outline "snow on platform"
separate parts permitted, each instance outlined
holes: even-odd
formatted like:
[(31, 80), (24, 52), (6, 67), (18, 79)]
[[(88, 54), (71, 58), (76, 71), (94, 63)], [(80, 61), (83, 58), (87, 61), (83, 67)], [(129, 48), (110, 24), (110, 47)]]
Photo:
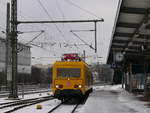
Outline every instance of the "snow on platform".
[(105, 86), (94, 86), (94, 91), (89, 97), (87, 101), (82, 109), (82, 112), (80, 109), (80, 113), (150, 113), (150, 108), (148, 108), (145, 106), (144, 105), (148, 103), (144, 102), (143, 102), (136, 99), (136, 97), (122, 89), (121, 86), (122, 85), (118, 85), (110, 86), (112, 85), (107, 85)]

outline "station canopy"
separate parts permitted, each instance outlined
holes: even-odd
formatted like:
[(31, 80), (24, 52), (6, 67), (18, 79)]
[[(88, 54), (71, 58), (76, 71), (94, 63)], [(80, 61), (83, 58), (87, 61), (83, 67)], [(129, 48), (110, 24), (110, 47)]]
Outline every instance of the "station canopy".
[(134, 55), (137, 56), (145, 55), (149, 56), (150, 54), (150, 0), (122, 0), (122, 2), (120, 6), (118, 8), (118, 13), (117, 20), (115, 25), (114, 30), (115, 31), (112, 37), (112, 40), (110, 48), (109, 57), (108, 61), (109, 60), (113, 53), (120, 52), (125, 55), (130, 57)]

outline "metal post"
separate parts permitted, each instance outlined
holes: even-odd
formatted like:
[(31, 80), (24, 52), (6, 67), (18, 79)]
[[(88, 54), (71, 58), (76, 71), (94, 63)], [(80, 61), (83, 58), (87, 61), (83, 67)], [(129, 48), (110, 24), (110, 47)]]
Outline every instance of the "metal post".
[(11, 39), (12, 53), (12, 98), (18, 98), (17, 85), (17, 0), (12, 0), (11, 3)]
[(6, 24), (6, 41), (5, 45), (6, 47), (5, 60), (5, 77), (6, 75), (5, 80), (6, 78), (5, 82), (8, 83), (6, 82), (7, 78), (7, 73), (8, 59), (8, 45), (9, 39), (10, 25), (10, 21), (9, 23), (10, 17), (10, 5), (11, 4), (7, 3), (7, 11)]
[(123, 60), (122, 64), (122, 68), (121, 69), (123, 74), (122, 75), (122, 87), (124, 90), (125, 78), (125, 70), (124, 66), (125, 68), (124, 61), (126, 60)]
[(7, 88), (9, 89), (10, 93), (9, 97), (11, 94), (12, 96), (12, 92), (11, 90), (12, 84), (11, 86), (12, 82), (12, 68), (11, 70), (12, 65), (11, 58), (12, 56), (11, 51), (12, 53), (11, 49), (12, 51), (11, 47), (10, 32), (10, 3), (7, 3), (7, 15), (6, 30), (6, 59), (5, 70), (5, 74), (7, 79), (6, 84), (7, 82)]
[(95, 54), (97, 51), (97, 21), (94, 22), (95, 26)]
[(85, 51), (86, 50), (83, 50), (83, 54), (84, 58), (83, 58), (85, 62), (86, 57), (85, 52)]
[(132, 90), (133, 86), (132, 88), (133, 82), (132, 69), (132, 64), (130, 64), (129, 73), (129, 92), (132, 92)]
[(144, 57), (144, 94), (146, 97), (147, 93), (147, 70), (146, 59)]
[(122, 69), (121, 67), (122, 71), (123, 74), (122, 75), (122, 87), (124, 90), (125, 78), (125, 74), (124, 63), (124, 59), (122, 63)]
[(123, 71), (122, 78), (122, 87), (124, 90), (124, 77), (125, 73)]

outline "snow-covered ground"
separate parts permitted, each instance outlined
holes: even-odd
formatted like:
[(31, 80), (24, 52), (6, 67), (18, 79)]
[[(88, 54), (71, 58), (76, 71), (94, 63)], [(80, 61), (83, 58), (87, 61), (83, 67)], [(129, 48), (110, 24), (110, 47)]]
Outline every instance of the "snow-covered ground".
[(113, 90), (117, 92), (120, 92), (124, 90), (124, 89), (121, 88), (121, 85), (97, 85), (93, 86), (94, 91), (105, 91), (103, 90), (108, 91), (113, 91)]
[[(148, 103), (147, 102), (139, 101), (134, 95), (127, 92), (121, 88), (121, 85), (106, 85), (104, 86), (100, 85), (96, 85), (98, 86), (93, 86), (94, 91), (90, 95), (85, 104), (78, 107), (75, 113), (150, 113), (150, 108), (144, 105)], [(51, 109), (60, 103), (60, 101), (56, 99), (52, 100), (40, 103), (41, 106), (42, 104), (42, 109), (36, 109), (37, 104), (32, 106), (26, 107), (15, 112), (13, 113), (46, 113)], [(70, 113), (74, 107), (76, 105), (62, 105), (56, 110), (52, 113)], [(40, 97), (43, 96), (47, 96), (47, 93), (43, 93), (40, 95), (41, 94), (36, 94), (28, 95), (24, 97), (25, 99), (30, 98)], [(1, 99), (0, 100), (1, 103), (8, 101), (9, 100)], [(3, 111), (0, 111), (0, 113), (3, 113)]]
[[(52, 95), (52, 92), (46, 92), (42, 93), (38, 93), (32, 94), (23, 95), (25, 96), (21, 95), (19, 96), (19, 100), (29, 99), (34, 98), (42, 97), (50, 95)], [(4, 98), (0, 98), (0, 103), (10, 102), (12, 101), (16, 101), (18, 100), (13, 100), (9, 99), (6, 97)]]
[(147, 104), (147, 102), (143, 102), (138, 100), (133, 94), (129, 93), (121, 88), (121, 85), (106, 85), (104, 86), (95, 86), (93, 87), (95, 91), (91, 94), (86, 103), (83, 109), (83, 113), (150, 113), (150, 108), (149, 108), (143, 105)]
[[(43, 92), (47, 92), (52, 90), (48, 88), (42, 88), (37, 90), (36, 88), (34, 91), (34, 89), (27, 91), (22, 92), (22, 90), (18, 91), (18, 95), (22, 95), (23, 92), (25, 95), (30, 94), (41, 92), (42, 93)], [(0, 92), (0, 98), (4, 97), (8, 97), (6, 96), (9, 95), (9, 92), (7, 91), (3, 92)]]
[[(31, 99), (34, 98), (43, 97), (47, 96), (52, 95), (52, 92), (47, 92), (43, 93), (39, 93), (33, 94), (24, 95), (24, 98), (21, 94), (19, 97), (19, 100)], [(0, 103), (12, 102), (13, 101), (19, 101), (17, 100), (13, 100), (9, 99), (6, 97), (4, 98), (0, 98)], [(8, 107), (10, 108), (0, 109), (0, 113), (3, 113), (9, 110), (13, 109), (13, 107)], [(22, 109), (20, 110), (16, 112), (21, 113), (20, 111), (21, 111), (21, 110), (26, 111), (26, 108), (29, 108), (27, 107), (24, 109)], [(32, 112), (27, 112), (30, 113), (34, 113)], [(30, 106), (33, 107), (35, 106)], [(23, 113), (24, 113), (24, 112), (23, 111)]]

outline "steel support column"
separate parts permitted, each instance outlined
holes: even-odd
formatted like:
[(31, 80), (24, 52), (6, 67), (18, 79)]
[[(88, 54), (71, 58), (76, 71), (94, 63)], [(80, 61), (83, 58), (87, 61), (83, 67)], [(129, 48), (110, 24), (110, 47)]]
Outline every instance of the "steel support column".
[(97, 22), (96, 21), (94, 22), (95, 26), (95, 53), (97, 53)]
[(11, 61), (12, 57), (12, 52), (10, 34), (10, 3), (7, 3), (7, 19), (6, 24), (7, 22), (6, 27), (6, 56), (5, 69), (5, 73), (7, 80), (6, 78), (7, 82), (6, 80), (7, 84), (7, 88), (9, 89), (10, 93), (11, 96), (12, 94), (12, 89), (11, 91), (12, 87), (12, 59)]
[(11, 93), (9, 97), (12, 98), (18, 98), (17, 85), (17, 0), (12, 0), (11, 3), (11, 38), (12, 54), (12, 95)]

